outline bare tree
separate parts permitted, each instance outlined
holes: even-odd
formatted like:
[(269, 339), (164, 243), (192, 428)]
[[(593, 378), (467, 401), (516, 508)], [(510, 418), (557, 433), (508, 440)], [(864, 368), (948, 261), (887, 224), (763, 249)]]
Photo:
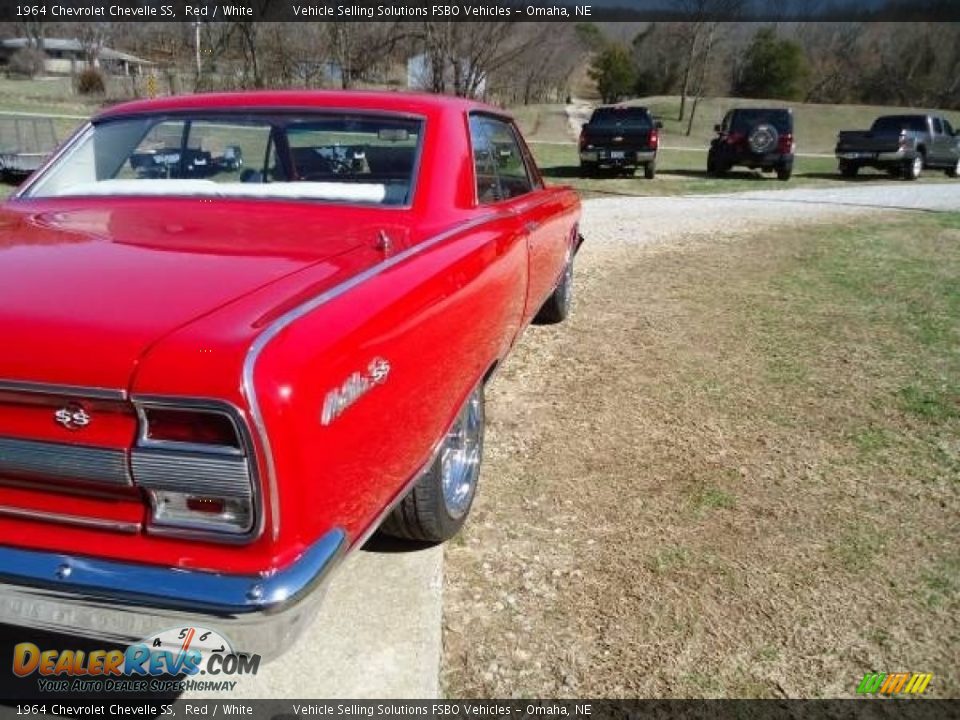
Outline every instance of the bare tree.
[(686, 21), (680, 24), (680, 47), (683, 55), (678, 120), (682, 122), (685, 117), (688, 96), (692, 83), (698, 75), (697, 61), (704, 57), (703, 47), (707, 38), (712, 36), (715, 31), (714, 25), (718, 18), (730, 19), (736, 17), (742, 9), (744, 0), (676, 0), (675, 7)]
[(111, 23), (105, 22), (77, 22), (74, 28), (76, 38), (81, 46), (85, 61), (92, 67), (98, 65), (100, 54), (105, 44), (107, 36), (111, 28)]
[(438, 21), (421, 23), (419, 38), (427, 70), (426, 86), (433, 92), (449, 92), (462, 96), (478, 96), (486, 86), (488, 79), (494, 74), (518, 60), (524, 53), (525, 45), (518, 41), (519, 35), (518, 24), (506, 22), (467, 22)]
[(704, 94), (707, 75), (716, 38), (718, 22), (711, 22), (708, 26), (698, 62), (700, 67), (699, 74), (693, 89), (693, 100), (685, 134), (690, 137), (699, 102)]
[(330, 58), (339, 66), (341, 85), (344, 89), (353, 87), (356, 82), (365, 78), (374, 70), (386, 64), (392, 57), (395, 50), (408, 36), (401, 23), (387, 22), (331, 22), (326, 24), (326, 29), (329, 46)]

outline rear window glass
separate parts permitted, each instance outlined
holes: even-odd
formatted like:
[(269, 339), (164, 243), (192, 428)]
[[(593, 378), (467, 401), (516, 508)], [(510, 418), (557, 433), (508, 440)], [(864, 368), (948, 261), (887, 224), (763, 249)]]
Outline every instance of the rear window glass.
[(927, 131), (926, 117), (922, 116), (915, 116), (905, 115), (903, 116), (886, 116), (878, 118), (872, 126), (872, 130), (880, 132), (900, 132), (901, 130), (918, 131)]
[(789, 111), (781, 109), (745, 109), (736, 111), (732, 114), (730, 131), (739, 132), (747, 132), (758, 124), (768, 124), (773, 126), (780, 132), (792, 132), (792, 119)]
[(287, 114), (249, 113), (189, 114), (131, 117), (101, 121), (88, 130), (27, 190), (27, 197), (85, 196), (195, 196), (277, 198), (342, 203), (405, 205), (411, 201), (423, 129), (423, 120), (398, 116), (320, 112)]
[(597, 127), (615, 127), (643, 129), (652, 129), (653, 121), (648, 111), (640, 108), (600, 108), (595, 110), (590, 120), (590, 125)]

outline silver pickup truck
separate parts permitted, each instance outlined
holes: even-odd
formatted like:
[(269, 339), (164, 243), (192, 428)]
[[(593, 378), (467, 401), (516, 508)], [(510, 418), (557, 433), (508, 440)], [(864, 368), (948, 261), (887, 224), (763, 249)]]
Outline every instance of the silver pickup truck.
[(947, 119), (939, 115), (905, 114), (878, 117), (868, 131), (840, 131), (835, 150), (840, 172), (844, 177), (855, 177), (861, 167), (871, 167), (888, 171), (892, 175), (911, 180), (917, 179), (925, 168), (942, 169), (951, 177), (960, 176), (960, 138)]

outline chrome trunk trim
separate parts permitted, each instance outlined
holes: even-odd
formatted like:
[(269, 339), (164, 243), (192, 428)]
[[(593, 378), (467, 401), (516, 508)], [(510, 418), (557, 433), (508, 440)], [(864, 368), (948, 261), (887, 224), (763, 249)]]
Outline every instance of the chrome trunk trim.
[(112, 531), (121, 533), (132, 534), (138, 533), (141, 527), (140, 523), (115, 520), (42, 511), (31, 508), (0, 506), (0, 517), (9, 517), (34, 521), (49, 522), (64, 525), (70, 525)]
[(123, 390), (110, 389), (106, 388), (51, 384), (35, 382), (0, 380), (0, 392), (7, 392), (76, 398), (92, 400), (109, 400), (122, 401), (127, 398), (127, 392)]
[(133, 485), (128, 466), (127, 453), (123, 450), (50, 442), (0, 437), (0, 475), (9, 474), (83, 481), (121, 486)]

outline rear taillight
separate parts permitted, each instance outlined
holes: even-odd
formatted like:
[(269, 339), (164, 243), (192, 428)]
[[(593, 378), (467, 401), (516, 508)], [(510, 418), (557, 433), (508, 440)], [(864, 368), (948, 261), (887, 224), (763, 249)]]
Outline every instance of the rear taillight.
[(235, 424), (228, 416), (213, 413), (174, 409), (148, 407), (143, 410), (143, 437), (149, 441), (191, 443), (205, 446), (210, 445), (223, 447), (240, 448), (240, 442)]
[(792, 133), (785, 133), (779, 137), (778, 146), (778, 152), (785, 154), (793, 154), (795, 146)]
[(655, 129), (650, 132), (649, 139), (649, 143), (650, 147), (654, 149), (658, 148), (659, 139), (659, 135), (658, 130)]
[(727, 144), (734, 145), (740, 144), (745, 138), (745, 135), (741, 133), (731, 132), (726, 136), (726, 140)]
[(146, 492), (150, 507), (148, 531), (158, 534), (196, 535), (213, 539), (226, 539), (250, 536), (256, 528), (258, 510), (254, 459), (241, 416), (233, 408), (212, 403), (183, 406), (151, 400), (136, 402), (140, 425), (137, 443), (131, 451), (131, 466), (134, 482)]

